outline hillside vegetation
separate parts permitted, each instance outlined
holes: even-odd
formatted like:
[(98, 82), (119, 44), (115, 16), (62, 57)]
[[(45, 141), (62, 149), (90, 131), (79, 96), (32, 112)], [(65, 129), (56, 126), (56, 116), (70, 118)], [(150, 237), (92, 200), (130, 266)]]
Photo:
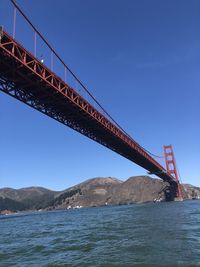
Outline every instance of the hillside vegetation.
[[(32, 187), (19, 189), (5, 188), (0, 189), (0, 211), (8, 210), (11, 211), (34, 210), (38, 210), (45, 209), (43, 210), (59, 209), (102, 206), (107, 205), (120, 205), (125, 204), (149, 202), (159, 198), (164, 200), (164, 194), (162, 190), (166, 185), (161, 179), (153, 179), (147, 176), (137, 176), (135, 177), (131, 177), (125, 181), (110, 177), (106, 178), (95, 178), (84, 181), (84, 182), (67, 189), (59, 192), (53, 191), (40, 187)], [(185, 199), (200, 198), (200, 188), (189, 185), (182, 185), (182, 191)]]

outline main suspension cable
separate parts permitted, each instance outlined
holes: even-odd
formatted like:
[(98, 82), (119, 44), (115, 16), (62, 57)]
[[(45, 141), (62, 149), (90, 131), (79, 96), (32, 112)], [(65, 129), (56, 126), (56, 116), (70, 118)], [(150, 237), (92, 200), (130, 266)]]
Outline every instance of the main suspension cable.
[(81, 86), (88, 94), (100, 108), (114, 123), (123, 133), (131, 139), (131, 141), (138, 145), (141, 148), (147, 153), (154, 157), (159, 158), (163, 158), (163, 156), (159, 156), (152, 153), (140, 145), (123, 129), (117, 122), (107, 111), (96, 99), (83, 83), (73, 72), (65, 63), (59, 55), (55, 50), (48, 42), (45, 38), (39, 31), (32, 23), (22, 10), (18, 5), (15, 0), (11, 0), (12, 3), (15, 7), (20, 13), (28, 23), (38, 35), (44, 42), (47, 46), (54, 54), (58, 59), (64, 66), (69, 72), (73, 77)]

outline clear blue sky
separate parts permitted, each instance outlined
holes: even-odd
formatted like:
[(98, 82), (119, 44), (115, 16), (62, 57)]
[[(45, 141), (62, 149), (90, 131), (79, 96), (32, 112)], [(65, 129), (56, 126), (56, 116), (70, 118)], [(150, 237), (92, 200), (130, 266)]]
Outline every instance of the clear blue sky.
[[(163, 144), (173, 144), (176, 158), (183, 182), (200, 186), (200, 104), (200, 0), (194, 0), (122, 0), (103, 0), (99, 1), (89, 0), (61, 0), (57, 1), (53, 0), (17, 0), (21, 7), (55, 48), (65, 61), (87, 86), (100, 102), (128, 133), (147, 149), (157, 154), (163, 154)], [(89, 178), (101, 176), (110, 176), (124, 179), (136, 175), (146, 175), (146, 171), (104, 147), (92, 141), (3, 93), (0, 93), (0, 187), (11, 187), (18, 188), (33, 185), (42, 186), (58, 190), (63, 189)], [(12, 10), (9, 0), (0, 0), (0, 24), (5, 26), (6, 31), (11, 32), (12, 18)], [(16, 38), (23, 41), (25, 46), (32, 49), (33, 45), (32, 36), (24, 27), (21, 19), (17, 15), (17, 27)], [(37, 49), (38, 54), (43, 53), (39, 43)]]

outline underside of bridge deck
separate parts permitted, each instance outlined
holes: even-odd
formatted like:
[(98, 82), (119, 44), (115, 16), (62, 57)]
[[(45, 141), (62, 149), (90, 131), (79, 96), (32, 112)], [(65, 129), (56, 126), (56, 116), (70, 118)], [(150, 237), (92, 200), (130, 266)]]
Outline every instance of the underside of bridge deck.
[(173, 189), (172, 191), (177, 191), (177, 183), (173, 176), (171, 175), (136, 142), (122, 131), (72, 88), (64, 82), (54, 73), (43, 64), (10, 36), (5, 32), (2, 31), (0, 41), (0, 90), (23, 102), (37, 110), (66, 125), (95, 141), (114, 151), (119, 154), (144, 168), (150, 172), (155, 174), (165, 181), (168, 182)]

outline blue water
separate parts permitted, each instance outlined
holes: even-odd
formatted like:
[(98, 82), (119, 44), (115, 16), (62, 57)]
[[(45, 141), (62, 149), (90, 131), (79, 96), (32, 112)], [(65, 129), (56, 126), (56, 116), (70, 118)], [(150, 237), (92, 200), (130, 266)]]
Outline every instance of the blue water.
[(120, 266), (124, 267), (129, 266), (169, 266), (173, 267), (180, 266), (200, 266), (200, 201), (187, 201), (183, 202), (159, 203), (140, 204), (125, 206), (106, 207), (63, 211), (35, 213), (30, 213), (18, 215), (9, 215), (0, 217), (0, 227), (1, 231), (0, 240), (0, 266), (101, 266)]

